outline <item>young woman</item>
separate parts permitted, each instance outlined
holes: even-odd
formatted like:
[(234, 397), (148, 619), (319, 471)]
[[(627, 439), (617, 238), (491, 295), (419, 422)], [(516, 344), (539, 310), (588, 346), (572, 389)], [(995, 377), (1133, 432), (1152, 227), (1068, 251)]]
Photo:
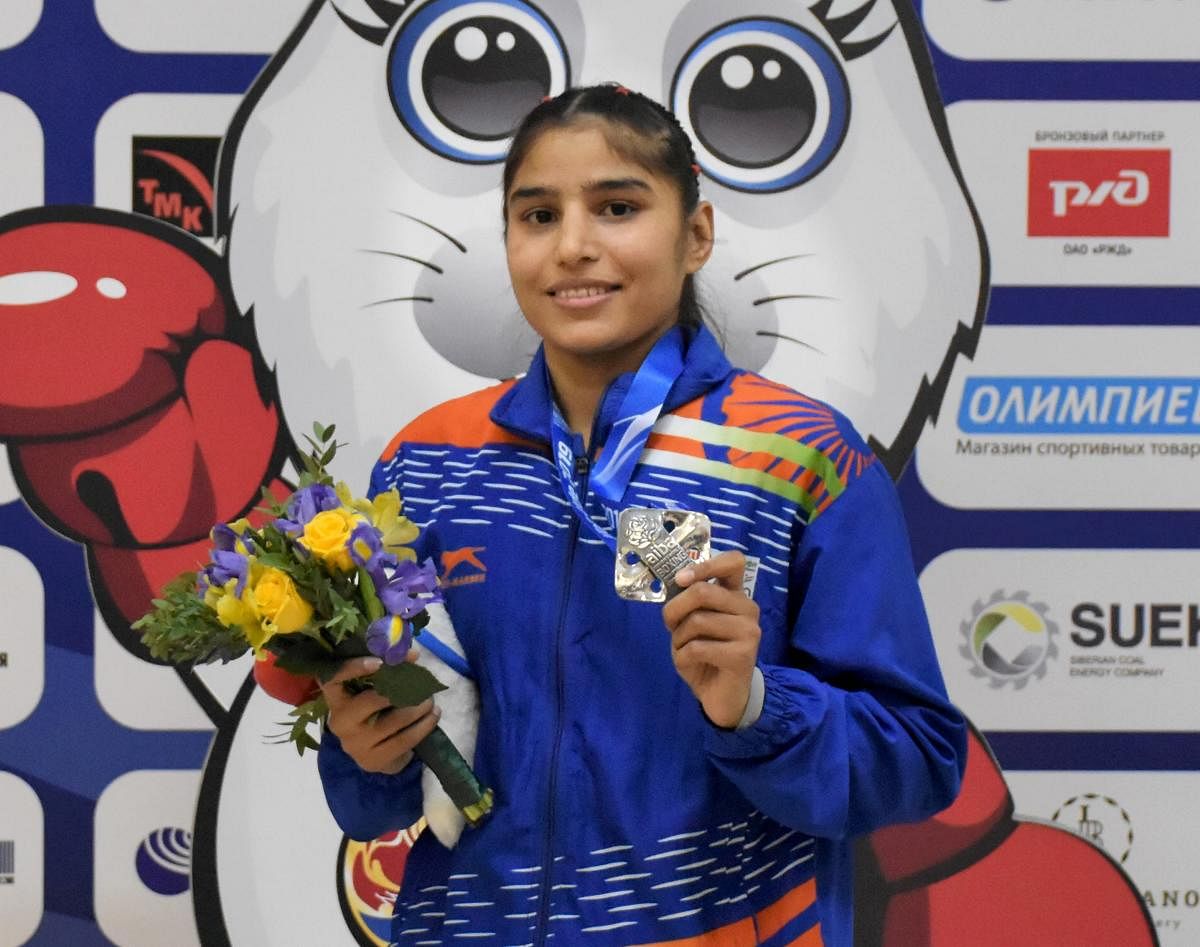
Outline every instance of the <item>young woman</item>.
[[(497, 797), (491, 816), (448, 851), (426, 833), (410, 854), (392, 932), (398, 943), (596, 944), (851, 945), (851, 837), (889, 823), (922, 819), (953, 801), (965, 752), (965, 725), (944, 694), (891, 481), (843, 416), (820, 402), (730, 366), (698, 315), (692, 281), (713, 250), (713, 208), (699, 199), (697, 166), (685, 133), (662, 106), (619, 86), (570, 90), (534, 109), (517, 132), (504, 173), (505, 246), (516, 300), (543, 343), (526, 376), (434, 408), (401, 431), (372, 474), (373, 491), (398, 485), (413, 518), (426, 520), (418, 553), (440, 561), (447, 606), (479, 688), (482, 708), (475, 768)], [(348, 835), (365, 840), (414, 822), (420, 814), (420, 766), (410, 752), (438, 721), (433, 704), (377, 715), (386, 702), (369, 692), (349, 697), (339, 682), (373, 669), (365, 659), (349, 663), (325, 691), (332, 708), (319, 762), (332, 812)], [(702, 511), (712, 519), (714, 557), (678, 574), (680, 592), (663, 605), (625, 601), (613, 589), (612, 514), (630, 506)]]

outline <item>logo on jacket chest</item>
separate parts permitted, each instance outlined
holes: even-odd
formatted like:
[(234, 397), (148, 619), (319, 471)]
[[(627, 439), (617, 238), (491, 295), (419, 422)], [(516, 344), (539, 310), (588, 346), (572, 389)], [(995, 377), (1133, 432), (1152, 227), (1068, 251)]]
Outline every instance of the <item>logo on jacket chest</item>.
[(448, 550), (441, 553), (441, 567), (440, 582), (444, 588), (451, 588), (465, 585), (481, 583), (486, 580), (487, 566), (480, 557), (487, 547), (465, 546), (455, 550)]

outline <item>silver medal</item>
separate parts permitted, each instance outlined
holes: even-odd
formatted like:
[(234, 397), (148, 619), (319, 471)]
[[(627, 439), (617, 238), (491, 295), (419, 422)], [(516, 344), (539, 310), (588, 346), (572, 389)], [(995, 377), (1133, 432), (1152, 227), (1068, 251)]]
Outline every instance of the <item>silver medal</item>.
[(628, 508), (620, 512), (617, 530), (617, 546), (614, 581), (617, 594), (624, 599), (646, 602), (664, 602), (680, 591), (673, 579), (682, 569), (708, 559), (711, 554), (711, 524), (706, 514), (674, 509), (646, 508)]

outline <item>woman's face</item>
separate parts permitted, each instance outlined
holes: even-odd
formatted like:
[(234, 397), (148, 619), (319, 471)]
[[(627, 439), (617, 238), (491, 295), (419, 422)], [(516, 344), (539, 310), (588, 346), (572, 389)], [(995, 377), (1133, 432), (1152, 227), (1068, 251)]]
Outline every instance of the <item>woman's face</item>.
[(536, 139), (517, 168), (506, 200), (507, 264), (516, 298), (528, 322), (544, 341), (548, 359), (581, 358), (607, 369), (635, 369), (656, 340), (676, 323), (684, 278), (705, 264), (712, 247), (712, 212), (706, 203), (686, 217), (676, 184), (615, 153), (595, 124), (545, 131)]

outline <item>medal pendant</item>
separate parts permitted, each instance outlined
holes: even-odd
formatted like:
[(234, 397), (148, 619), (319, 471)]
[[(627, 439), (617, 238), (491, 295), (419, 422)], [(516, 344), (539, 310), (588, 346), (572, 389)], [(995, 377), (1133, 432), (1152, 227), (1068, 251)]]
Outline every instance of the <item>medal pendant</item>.
[(617, 529), (617, 546), (614, 581), (617, 594), (624, 599), (646, 602), (665, 602), (680, 591), (673, 578), (683, 569), (711, 556), (711, 524), (706, 514), (674, 509), (634, 507), (620, 511)]

